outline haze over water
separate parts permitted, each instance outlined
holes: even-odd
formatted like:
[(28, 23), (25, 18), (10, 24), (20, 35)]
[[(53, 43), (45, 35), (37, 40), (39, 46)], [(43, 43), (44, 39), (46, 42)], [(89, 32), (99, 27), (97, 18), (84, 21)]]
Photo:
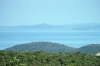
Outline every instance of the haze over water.
[(100, 44), (100, 40), (99, 42), (100, 38), (100, 31), (95, 30), (87, 31), (82, 30), (84, 31), (80, 30), (69, 30), (67, 31), (51, 31), (43, 32), (45, 31), (40, 31), (36, 32), (38, 31), (35, 31), (31, 32), (33, 31), (29, 32), (30, 31), (26, 32), (0, 32), (0, 44), (1, 42), (0, 47), (0, 49), (3, 49), (14, 46), (14, 45), (19, 44), (29, 43), (32, 42), (43, 41), (48, 42), (46, 41), (50, 42), (54, 42), (66, 45), (67, 46), (75, 47), (78, 48), (82, 46), (84, 46), (90, 44)]
[[(7, 26), (14, 26), (31, 25), (39, 24), (43, 23), (55, 25), (75, 24), (81, 24), (86, 23), (84, 24), (91, 23), (100, 23), (100, 0), (0, 0), (0, 26), (4, 26), (4, 29)], [(98, 30), (84, 31), (62, 31), (54, 32), (56, 31), (46, 32), (42, 32), (42, 31), (38, 33), (38, 32), (31, 31), (25, 32), (21, 32), (19, 31), (15, 32), (7, 30), (7, 31), (4, 32), (0, 31), (0, 49), (5, 49), (5, 48), (13, 46), (17, 44), (30, 42), (37, 41), (46, 41), (55, 42), (67, 45), (67, 46), (78, 47), (89, 44), (94, 43), (99, 43), (100, 45), (99, 39), (100, 41), (100, 32)]]

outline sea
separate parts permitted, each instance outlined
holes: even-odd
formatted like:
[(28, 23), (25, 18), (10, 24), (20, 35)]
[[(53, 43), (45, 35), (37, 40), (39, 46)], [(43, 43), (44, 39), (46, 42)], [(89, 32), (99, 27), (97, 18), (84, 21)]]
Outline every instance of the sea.
[(18, 44), (23, 44), (33, 42), (51, 42), (63, 44), (67, 46), (68, 46), (72, 47), (77, 48), (90, 44), (100, 44), (100, 31), (98, 30), (69, 30), (63, 31), (59, 30), (61, 31), (0, 31), (0, 50), (1, 50), (14, 46)]

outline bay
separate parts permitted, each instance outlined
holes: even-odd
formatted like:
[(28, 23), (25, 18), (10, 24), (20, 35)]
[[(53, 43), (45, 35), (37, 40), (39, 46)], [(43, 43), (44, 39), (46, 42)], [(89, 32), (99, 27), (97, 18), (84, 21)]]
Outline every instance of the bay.
[(67, 46), (75, 47), (78, 48), (85, 45), (92, 44), (100, 44), (100, 31), (96, 30), (87, 31), (83, 30), (70, 30), (66, 31), (10, 31), (0, 32), (0, 50), (10, 47), (11, 47), (17, 44), (22, 44), (32, 42), (36, 42), (41, 41), (48, 42), (46, 41), (50, 42), (54, 42), (66, 45)]

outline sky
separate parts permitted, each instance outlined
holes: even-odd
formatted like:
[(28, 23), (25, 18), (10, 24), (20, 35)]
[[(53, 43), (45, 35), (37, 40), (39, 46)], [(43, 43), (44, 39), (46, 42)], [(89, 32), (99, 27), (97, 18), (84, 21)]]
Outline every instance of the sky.
[(0, 26), (10, 26), (27, 25), (31, 25), (43, 23), (51, 24), (56, 25), (66, 24), (79, 23), (100, 23), (100, 0), (0, 0)]

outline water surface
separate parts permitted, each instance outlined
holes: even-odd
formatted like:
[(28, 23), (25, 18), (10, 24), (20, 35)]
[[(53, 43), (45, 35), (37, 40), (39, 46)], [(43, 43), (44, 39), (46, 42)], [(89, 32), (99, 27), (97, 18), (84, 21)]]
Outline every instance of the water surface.
[(100, 31), (96, 30), (87, 31), (77, 30), (69, 30), (67, 31), (21, 31), (17, 32), (19, 31), (16, 32), (14, 31), (0, 32), (0, 49), (4, 49), (15, 45), (17, 44), (21, 44), (31, 42), (42, 41), (46, 41), (59, 43), (67, 45), (67, 46), (76, 47), (78, 48), (79, 47), (90, 44), (100, 44)]

